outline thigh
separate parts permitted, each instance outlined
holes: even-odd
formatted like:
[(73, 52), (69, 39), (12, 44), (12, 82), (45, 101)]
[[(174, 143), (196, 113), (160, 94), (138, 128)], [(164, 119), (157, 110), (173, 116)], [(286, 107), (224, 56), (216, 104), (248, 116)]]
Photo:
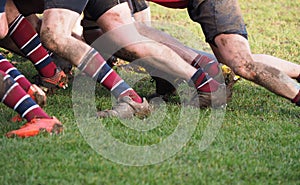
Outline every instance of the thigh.
[[(46, 9), (43, 14), (43, 16), (41, 30), (42, 35), (46, 35), (50, 37), (51, 39), (51, 34), (58, 38), (61, 37), (71, 37), (72, 30), (77, 21), (80, 16), (78, 12), (72, 11), (68, 9), (62, 8), (49, 8), (51, 9)], [(55, 40), (55, 42), (59, 42), (59, 40)]]
[(193, 21), (198, 22), (201, 26), (206, 38), (207, 42), (215, 45), (214, 40), (217, 35), (222, 34), (237, 34), (241, 35), (247, 39), (247, 33), (243, 18), (237, 0), (189, 0), (188, 10), (190, 17)]
[(68, 9), (62, 8), (51, 8), (45, 10), (43, 14), (43, 20), (41, 30), (41, 38), (45, 46), (52, 51), (71, 62), (73, 64), (77, 66), (80, 62), (85, 53), (91, 48), (86, 44), (71, 36), (72, 30), (77, 21), (80, 16), (77, 12)]
[(50, 33), (47, 33), (47, 28), (51, 30), (55, 35), (61, 34), (61, 36), (69, 36), (71, 33), (74, 26), (80, 15), (84, 9), (88, 1), (89, 0), (44, 0), (45, 5), (45, 9), (43, 13), (43, 19), (42, 30), (45, 36), (46, 35)]
[(142, 40), (141, 36), (138, 32), (134, 23), (133, 17), (132, 17), (130, 8), (129, 7), (127, 2), (116, 5), (107, 11), (100, 17), (98, 18), (97, 23), (100, 27), (103, 32), (105, 33), (102, 38), (106, 38), (107, 43), (108, 42), (112, 42), (112, 45), (115, 46), (124, 48), (126, 50), (132, 51), (137, 50), (137, 48), (139, 44), (132, 44), (134, 43), (138, 43)]
[(127, 2), (126, 2), (114, 6), (107, 11), (97, 19), (97, 23), (104, 32), (108, 31), (127, 25), (126, 27), (128, 28), (131, 27), (133, 28), (131, 33), (135, 34), (136, 31), (134, 25), (133, 26), (134, 21), (132, 17), (131, 11), (129, 7)]

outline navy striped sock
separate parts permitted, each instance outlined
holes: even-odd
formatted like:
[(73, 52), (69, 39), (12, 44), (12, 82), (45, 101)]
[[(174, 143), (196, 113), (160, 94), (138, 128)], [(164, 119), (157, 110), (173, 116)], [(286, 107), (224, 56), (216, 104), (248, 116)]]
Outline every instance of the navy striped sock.
[(190, 83), (194, 83), (193, 84), (196, 88), (198, 90), (202, 92), (213, 92), (217, 90), (220, 84), (221, 83), (219, 83), (208, 75), (207, 73), (203, 72), (201, 68), (200, 67), (192, 77), (190, 81)]
[(20, 49), (24, 54), (27, 58), (31, 60), (35, 67), (38, 71), (43, 77), (52, 77), (55, 73), (57, 67), (56, 65), (52, 60), (47, 51), (42, 45), (39, 37), (37, 33), (32, 26), (23, 15), (20, 14), (10, 26), (9, 29), (9, 35), (10, 37)]
[(15, 82), (11, 76), (7, 74), (2, 71), (0, 71), (0, 75), (2, 82), (2, 87), (0, 87), (3, 91), (3, 93), (0, 93), (0, 98), (3, 103), (17, 112), (24, 118), (28, 121), (30, 121), (34, 118), (36, 117), (43, 118), (50, 118), (36, 103), (20, 86), (17, 82)]
[(118, 99), (119, 98), (125, 96), (129, 96), (135, 101), (141, 103), (142, 99), (125, 81), (110, 67), (96, 50), (92, 48), (86, 55), (78, 66), (78, 69), (84, 72), (94, 79), (95, 80), (100, 83), (109, 90), (110, 90), (114, 97)]
[(19, 70), (18, 70), (5, 58), (0, 53), (0, 70), (4, 71), (5, 73), (10, 75), (15, 81), (19, 83), (22, 88), (27, 92), (29, 89), (31, 85), (31, 83), (26, 79), (24, 75), (21, 74)]
[(192, 61), (191, 65), (198, 69), (198, 68), (202, 68), (209, 76), (214, 77), (218, 75), (219, 73), (219, 66), (218, 68), (219, 63), (214, 59), (208, 57), (204, 55), (200, 55), (200, 54)]

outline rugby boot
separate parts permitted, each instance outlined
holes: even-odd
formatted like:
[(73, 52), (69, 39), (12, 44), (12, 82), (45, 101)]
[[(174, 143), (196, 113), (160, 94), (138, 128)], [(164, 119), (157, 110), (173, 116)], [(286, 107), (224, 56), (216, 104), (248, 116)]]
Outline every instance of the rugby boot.
[(110, 117), (127, 118), (131, 118), (134, 116), (138, 117), (138, 118), (142, 119), (150, 115), (151, 113), (151, 108), (146, 99), (144, 97), (142, 103), (138, 103), (132, 100), (132, 98), (128, 96), (123, 96), (125, 97), (122, 97), (118, 100), (116, 105), (113, 106), (112, 109), (108, 110), (105, 110), (97, 112), (97, 117), (102, 118)]
[(13, 137), (17, 136), (18, 137), (22, 137), (22, 138), (35, 136), (41, 133), (42, 132), (44, 132), (52, 134), (58, 134), (62, 132), (63, 130), (63, 126), (62, 124), (57, 118), (53, 117), (49, 119), (47, 118), (35, 118), (21, 127), (20, 129), (11, 131), (6, 134), (6, 136), (10, 138)]
[(221, 84), (216, 91), (212, 92), (202, 92), (198, 90), (197, 91), (197, 92), (186, 105), (192, 106), (200, 108), (208, 108), (206, 107), (218, 108), (223, 107), (227, 105), (227, 103), (231, 101), (232, 93), (228, 87), (224, 84)]
[(55, 73), (56, 74), (51, 77), (43, 77), (39, 75), (34, 76), (35, 84), (42, 86), (47, 89), (50, 89), (50, 91), (55, 89), (60, 88), (66, 89), (68, 86), (68, 78), (64, 71), (57, 67)]

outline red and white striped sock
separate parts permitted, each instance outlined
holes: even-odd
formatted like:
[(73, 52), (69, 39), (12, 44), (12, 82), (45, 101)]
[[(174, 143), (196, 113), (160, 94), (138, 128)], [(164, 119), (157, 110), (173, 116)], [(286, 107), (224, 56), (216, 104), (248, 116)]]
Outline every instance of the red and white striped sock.
[(0, 71), (0, 80), (2, 80), (3, 81), (1, 89), (4, 89), (3, 94), (0, 94), (0, 98), (3, 103), (17, 112), (24, 118), (29, 122), (34, 118), (36, 117), (43, 118), (51, 118), (48, 114), (44, 112), (42, 108), (38, 105), (35, 102), (23, 89), (17, 82), (15, 82), (11, 76), (2, 71)]
[(191, 65), (198, 69), (198, 68), (202, 68), (204, 72), (208, 73), (209, 76), (213, 77), (217, 76), (220, 71), (218, 70), (220, 70), (218, 66), (219, 64), (216, 60), (208, 57), (204, 55), (198, 54), (196, 58), (192, 61)]
[(142, 98), (122, 79), (106, 62), (96, 50), (92, 48), (86, 55), (78, 66), (78, 69), (87, 74), (95, 80), (100, 83), (109, 90), (110, 90), (114, 97), (118, 99), (119, 98), (125, 96), (129, 96), (136, 102), (140, 103), (142, 102)]
[(201, 91), (202, 92), (212, 92), (216, 91), (221, 84), (209, 76), (207, 73), (203, 72), (201, 68), (200, 67), (192, 77), (191, 80), (192, 84), (193, 83), (197, 90)]
[(37, 69), (41, 76), (46, 77), (52, 77), (55, 73), (57, 67), (56, 65), (52, 60), (47, 51), (42, 45), (39, 37), (36, 31), (32, 26), (28, 20), (22, 15), (20, 14), (14, 21), (10, 26), (9, 31), (9, 35), (10, 37), (20, 49), (24, 54), (34, 65), (36, 69)]
[(0, 70), (5, 72), (5, 73), (10, 75), (16, 82), (18, 82), (21, 87), (27, 92), (32, 84), (26, 79), (24, 75), (23, 75), (5, 58), (4, 58), (2, 54), (0, 54)]

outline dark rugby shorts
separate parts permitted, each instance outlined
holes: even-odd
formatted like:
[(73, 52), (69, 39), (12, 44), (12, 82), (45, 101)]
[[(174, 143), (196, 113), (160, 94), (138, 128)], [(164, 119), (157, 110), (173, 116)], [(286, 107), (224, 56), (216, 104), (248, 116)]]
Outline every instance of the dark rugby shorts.
[(28, 15), (39, 13), (39, 14), (43, 13), (44, 9), (44, 1), (42, 0), (25, 0), (27, 1), (21, 0), (13, 0), (13, 1), (15, 5), (18, 9), (21, 14), (25, 16), (30, 16)]
[(88, 0), (44, 0), (45, 5), (45, 9), (57, 8), (61, 8), (70, 10), (76, 12), (80, 14), (82, 13), (85, 7), (88, 2)]
[(119, 4), (126, 2), (128, 2), (129, 6), (132, 10), (132, 13), (135, 13), (143, 10), (149, 7), (145, 1), (146, 0), (89, 0), (89, 1), (84, 12), (85, 13), (85, 17), (86, 19), (96, 21), (102, 15), (107, 11), (113, 7)]
[(237, 0), (189, 0), (188, 7), (188, 12), (190, 17), (193, 21), (198, 22), (201, 26), (203, 31), (206, 38), (206, 42), (210, 43), (215, 45), (214, 38), (220, 34), (237, 34), (241, 35), (247, 39), (247, 33), (246, 28)]
[(145, 0), (127, 0), (129, 4), (130, 6), (131, 4), (130, 8), (132, 9), (132, 13), (136, 13), (144, 10), (148, 8), (148, 5)]
[(89, 0), (88, 4), (87, 5), (85, 10), (84, 11), (84, 15), (86, 19), (95, 21), (102, 15), (107, 11), (116, 5), (126, 2), (126, 0)]

